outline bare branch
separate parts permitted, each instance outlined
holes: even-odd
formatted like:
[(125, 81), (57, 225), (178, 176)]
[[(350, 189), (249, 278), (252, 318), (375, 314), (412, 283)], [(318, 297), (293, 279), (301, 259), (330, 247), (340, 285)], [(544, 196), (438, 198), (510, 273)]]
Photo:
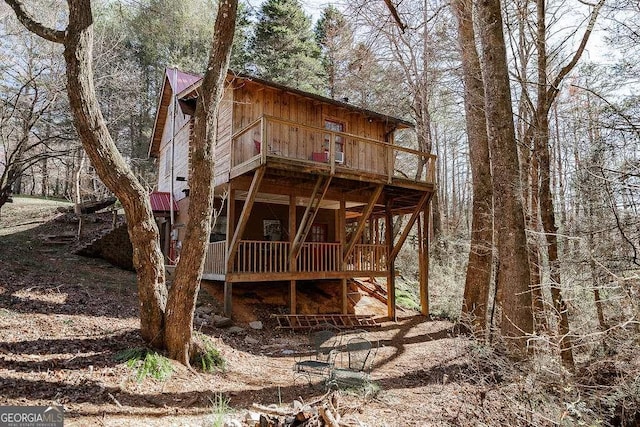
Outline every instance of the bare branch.
[(384, 0), (390, 12), (397, 24), (400, 29), (403, 33), (407, 27), (407, 25), (403, 23), (399, 15), (395, 5), (393, 4), (391, 0)]
[(559, 73), (553, 81), (547, 93), (547, 110), (550, 108), (559, 91), (559, 85), (569, 72), (571, 72), (582, 55), (592, 32), (601, 7), (605, 4), (605, 0), (599, 0), (597, 4), (595, 5), (590, 17), (588, 24), (579, 46), (569, 63), (562, 68)]
[(31, 32), (47, 40), (58, 43), (64, 43), (66, 31), (58, 30), (50, 28), (35, 20), (35, 19), (30, 13), (25, 10), (23, 3), (19, 0), (4, 0), (14, 11), (19, 21)]

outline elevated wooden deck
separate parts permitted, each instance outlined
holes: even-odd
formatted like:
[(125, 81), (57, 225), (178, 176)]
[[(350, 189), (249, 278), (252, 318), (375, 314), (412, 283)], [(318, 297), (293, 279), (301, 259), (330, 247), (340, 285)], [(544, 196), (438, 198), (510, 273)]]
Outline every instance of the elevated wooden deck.
[[(231, 147), (231, 167), (228, 179), (233, 179), (264, 165), (272, 168), (305, 173), (318, 173), (351, 180), (363, 181), (424, 190), (436, 184), (436, 156), (428, 153), (386, 142), (346, 133), (309, 126), (268, 116), (262, 116), (232, 136)], [(404, 171), (414, 171), (412, 176), (407, 175)], [(336, 151), (338, 146), (343, 151)]]

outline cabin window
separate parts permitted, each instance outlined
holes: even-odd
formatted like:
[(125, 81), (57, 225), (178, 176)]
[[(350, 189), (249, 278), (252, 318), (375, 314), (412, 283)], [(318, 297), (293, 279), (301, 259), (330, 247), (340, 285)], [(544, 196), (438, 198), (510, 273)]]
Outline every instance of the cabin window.
[(308, 241), (313, 242), (328, 242), (328, 224), (322, 224), (316, 223), (312, 225), (309, 235)]
[[(336, 132), (345, 132), (345, 124), (337, 121), (325, 119), (324, 126), (325, 129)], [(335, 138), (335, 148), (336, 152), (340, 153), (344, 152), (344, 140), (342, 136), (337, 135)], [(328, 150), (330, 141), (330, 134), (325, 134), (324, 138), (325, 142), (324, 145), (326, 150)]]

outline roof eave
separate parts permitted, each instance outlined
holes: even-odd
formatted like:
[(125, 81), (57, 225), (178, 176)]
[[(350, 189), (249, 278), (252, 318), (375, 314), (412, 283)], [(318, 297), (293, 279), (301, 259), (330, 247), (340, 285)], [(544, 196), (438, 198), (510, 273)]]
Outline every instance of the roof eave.
[[(160, 111), (162, 107), (162, 103), (168, 80), (167, 74), (165, 68), (165, 71), (162, 88), (161, 89), (161, 96), (159, 97), (156, 112), (153, 129), (151, 135), (148, 153), (148, 158), (154, 157), (157, 158), (159, 154), (159, 144), (154, 144), (159, 127), (158, 126), (160, 114)], [(164, 123), (162, 127), (164, 127)]]

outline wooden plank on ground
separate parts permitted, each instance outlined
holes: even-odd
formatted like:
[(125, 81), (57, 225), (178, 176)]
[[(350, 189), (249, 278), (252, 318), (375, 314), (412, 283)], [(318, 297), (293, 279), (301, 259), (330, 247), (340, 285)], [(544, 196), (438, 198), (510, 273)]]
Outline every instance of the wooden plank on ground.
[(341, 329), (362, 328), (372, 328), (381, 326), (375, 320), (373, 315), (334, 314), (304, 315), (280, 315), (272, 314), (271, 317), (276, 319), (278, 323), (277, 329), (290, 329), (294, 330), (303, 329), (311, 329), (321, 327), (322, 325), (329, 324)]

